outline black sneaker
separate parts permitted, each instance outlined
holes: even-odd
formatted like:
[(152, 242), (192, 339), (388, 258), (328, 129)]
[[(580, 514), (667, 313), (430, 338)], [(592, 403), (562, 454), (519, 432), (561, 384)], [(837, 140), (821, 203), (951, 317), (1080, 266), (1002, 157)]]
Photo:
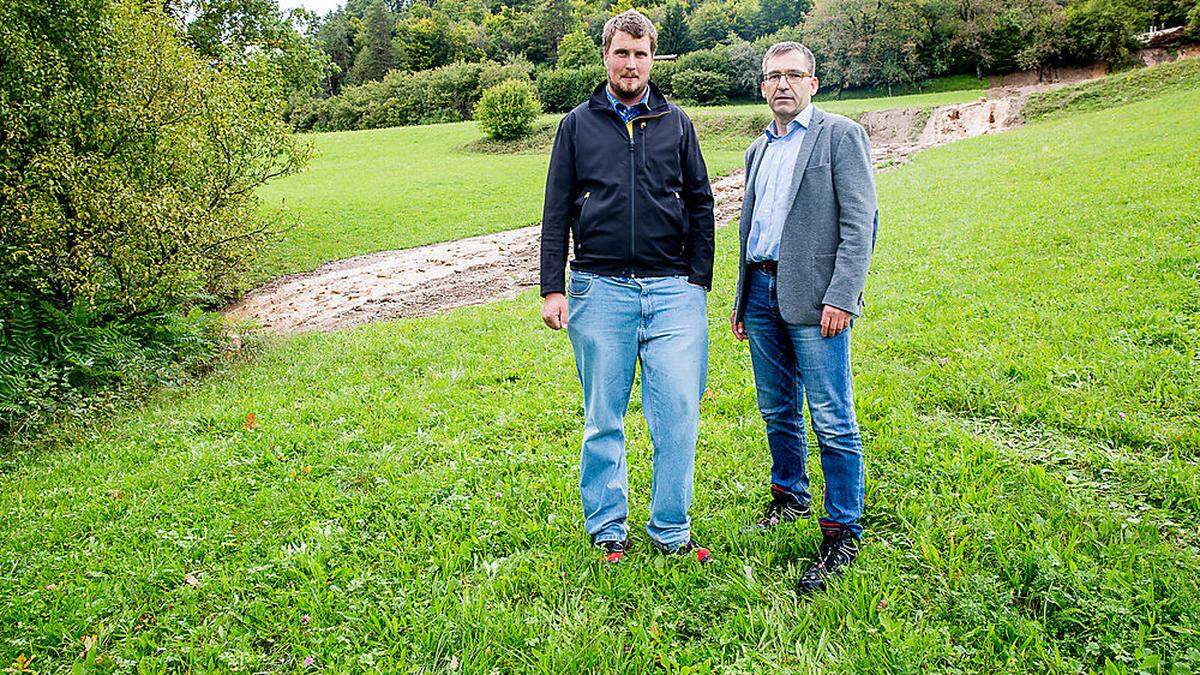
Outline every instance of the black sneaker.
[(795, 495), (773, 484), (771, 488), (771, 501), (766, 505), (763, 515), (758, 522), (758, 528), (765, 530), (770, 529), (783, 522), (789, 522), (801, 519), (808, 519), (811, 515), (810, 502), (803, 502)]
[(709, 549), (701, 546), (692, 539), (689, 539), (686, 543), (679, 545), (673, 549), (669, 548), (665, 545), (654, 541), (654, 545), (661, 553), (669, 555), (694, 555), (697, 561), (703, 564), (711, 562), (713, 558)]
[(627, 554), (631, 546), (628, 536), (624, 541), (612, 540), (607, 540), (596, 542), (595, 545), (604, 551), (604, 559), (607, 564), (614, 564), (620, 562)]
[(858, 553), (858, 542), (849, 529), (828, 521), (821, 521), (823, 538), (816, 561), (800, 578), (797, 585), (797, 593), (803, 595), (823, 589), (829, 578), (840, 575), (844, 569), (855, 561)]

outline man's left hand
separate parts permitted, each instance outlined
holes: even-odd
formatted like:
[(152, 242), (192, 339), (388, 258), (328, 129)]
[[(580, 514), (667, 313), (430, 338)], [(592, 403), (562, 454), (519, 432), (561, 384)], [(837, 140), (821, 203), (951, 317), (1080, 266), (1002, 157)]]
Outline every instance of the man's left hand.
[(825, 305), (822, 313), (821, 324), (821, 333), (823, 337), (832, 337), (837, 335), (850, 326), (851, 314), (841, 309), (829, 305)]

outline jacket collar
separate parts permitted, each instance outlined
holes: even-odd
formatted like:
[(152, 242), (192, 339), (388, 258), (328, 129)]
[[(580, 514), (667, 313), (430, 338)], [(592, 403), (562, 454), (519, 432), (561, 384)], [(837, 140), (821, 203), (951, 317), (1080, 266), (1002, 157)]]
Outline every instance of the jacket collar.
[[(656, 85), (651, 80), (648, 84), (649, 94), (646, 102), (651, 114), (660, 113), (668, 111), (669, 105), (665, 97)], [(597, 111), (612, 110), (606, 91), (607, 81), (603, 81), (595, 88), (588, 102), (588, 110)]]

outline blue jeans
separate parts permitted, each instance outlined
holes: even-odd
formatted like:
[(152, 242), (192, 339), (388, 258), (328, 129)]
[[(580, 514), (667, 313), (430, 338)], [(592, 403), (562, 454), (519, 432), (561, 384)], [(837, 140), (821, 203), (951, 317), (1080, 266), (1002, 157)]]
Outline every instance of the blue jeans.
[(585, 424), (582, 445), (580, 488), (586, 529), (594, 541), (621, 540), (627, 537), (628, 489), (624, 423), (637, 362), (642, 370), (642, 405), (654, 451), (648, 535), (655, 541), (672, 549), (691, 538), (688, 512), (693, 492), (694, 457), (698, 431), (700, 400), (705, 387), (708, 347), (708, 330), (705, 289), (688, 283), (684, 277), (618, 277), (574, 271), (570, 272), (568, 328), (583, 393)]
[(807, 395), (809, 413), (821, 454), (821, 465), (825, 480), (825, 523), (848, 527), (857, 538), (863, 530), (859, 522), (862, 515), (865, 489), (862, 444), (854, 410), (850, 357), (850, 328), (833, 337), (822, 337), (820, 326), (787, 324), (779, 314), (775, 275), (759, 270), (749, 272), (744, 322), (748, 334), (759, 408), (766, 425), (767, 437), (772, 459), (771, 482), (805, 502), (810, 501), (808, 476), (806, 471), (807, 445), (801, 405)]

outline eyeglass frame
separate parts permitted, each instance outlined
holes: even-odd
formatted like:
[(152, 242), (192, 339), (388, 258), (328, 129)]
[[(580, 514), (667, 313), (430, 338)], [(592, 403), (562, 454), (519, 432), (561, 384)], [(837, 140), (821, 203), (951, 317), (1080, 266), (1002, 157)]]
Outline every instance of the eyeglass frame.
[(807, 71), (773, 71), (768, 73), (763, 74), (761, 81), (765, 84), (770, 84), (777, 88), (781, 80), (786, 78), (790, 85), (795, 81), (801, 81), (813, 77), (813, 74)]

